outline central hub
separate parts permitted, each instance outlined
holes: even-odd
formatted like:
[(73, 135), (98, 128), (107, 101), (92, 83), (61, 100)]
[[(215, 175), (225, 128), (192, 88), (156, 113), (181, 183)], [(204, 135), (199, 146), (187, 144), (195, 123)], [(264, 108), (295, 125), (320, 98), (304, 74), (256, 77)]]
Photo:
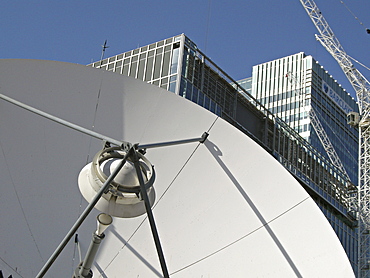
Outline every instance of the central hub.
[[(154, 202), (155, 196), (153, 185), (155, 177), (154, 169), (150, 162), (139, 152), (134, 153), (137, 160), (136, 167), (132, 157), (119, 147), (110, 147), (102, 150), (96, 154), (92, 162), (84, 167), (81, 171), (79, 177), (79, 187), (82, 194), (89, 203), (103, 185), (108, 178), (120, 163), (122, 159), (126, 158), (125, 163), (111, 183), (107, 192), (105, 192), (95, 207), (101, 211), (117, 217), (133, 217), (138, 216), (146, 212), (144, 203), (141, 194), (142, 187), (146, 190), (149, 200), (151, 206)], [(138, 174), (142, 175), (143, 185), (140, 185), (140, 181)]]

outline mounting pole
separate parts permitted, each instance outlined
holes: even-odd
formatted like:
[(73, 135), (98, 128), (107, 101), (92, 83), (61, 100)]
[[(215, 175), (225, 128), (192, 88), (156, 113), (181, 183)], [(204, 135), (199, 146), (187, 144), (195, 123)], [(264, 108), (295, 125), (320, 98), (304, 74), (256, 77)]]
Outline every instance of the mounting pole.
[(79, 265), (76, 269), (73, 278), (91, 278), (93, 275), (91, 268), (100, 245), (105, 236), (104, 232), (108, 227), (112, 223), (113, 219), (110, 215), (104, 213), (100, 213), (97, 218), (98, 222), (97, 230), (93, 233), (91, 242), (87, 252), (83, 261)]

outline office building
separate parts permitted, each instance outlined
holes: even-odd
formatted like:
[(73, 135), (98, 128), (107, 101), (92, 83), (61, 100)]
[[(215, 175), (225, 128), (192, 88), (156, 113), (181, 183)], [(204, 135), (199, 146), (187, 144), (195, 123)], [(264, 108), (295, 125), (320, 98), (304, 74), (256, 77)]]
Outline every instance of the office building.
[(332, 144), (352, 183), (358, 185), (358, 130), (347, 124), (347, 114), (353, 111), (358, 112), (358, 107), (355, 101), (319, 63), (311, 56), (302, 52), (290, 56), (260, 64), (253, 67), (252, 77), (239, 81), (239, 84), (245, 88), (270, 111), (289, 125), (314, 147), (329, 158), (327, 151), (320, 139), (320, 130), (314, 125), (312, 117), (316, 115), (324, 133)]

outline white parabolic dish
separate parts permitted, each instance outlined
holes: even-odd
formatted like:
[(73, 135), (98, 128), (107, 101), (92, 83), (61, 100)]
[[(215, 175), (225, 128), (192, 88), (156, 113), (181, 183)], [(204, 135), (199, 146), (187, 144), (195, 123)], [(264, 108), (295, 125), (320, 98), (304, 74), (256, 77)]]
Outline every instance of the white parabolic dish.
[[(184, 99), (164, 90), (129, 77), (79, 65), (58, 62), (27, 60), (0, 60), (0, 93), (61, 118), (119, 140), (142, 144), (200, 137), (205, 130), (210, 135), (204, 144), (194, 143), (178, 146), (149, 149), (146, 156), (154, 165), (156, 172), (154, 214), (170, 277), (353, 277), (351, 266), (337, 237), (321, 211), (296, 180), (270, 155), (248, 137), (215, 115)], [(86, 205), (78, 189), (77, 178), (80, 171), (103, 146), (100, 141), (55, 123), (1, 100), (0, 105), (0, 133), (1, 217), (0, 266), (5, 276), (11, 274), (15, 277), (34, 277), (58, 245)], [(93, 269), (94, 277), (162, 277), (161, 270), (146, 215), (128, 219), (116, 218), (108, 229)], [(45, 277), (71, 277), (79, 261), (76, 245), (72, 240), (50, 269)], [(94, 228), (98, 211), (94, 210), (78, 231), (81, 251), (84, 256)]]

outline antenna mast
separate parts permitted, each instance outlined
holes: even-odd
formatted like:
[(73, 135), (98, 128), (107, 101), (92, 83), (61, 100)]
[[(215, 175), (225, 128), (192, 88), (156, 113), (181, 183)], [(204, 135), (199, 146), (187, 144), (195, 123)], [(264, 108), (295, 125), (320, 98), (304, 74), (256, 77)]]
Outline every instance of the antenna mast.
[(106, 48), (109, 48), (109, 46), (107, 46), (107, 41), (106, 39), (103, 46), (102, 44), (102, 51), (100, 61), (100, 68), (102, 65), (102, 63), (104, 56)]

